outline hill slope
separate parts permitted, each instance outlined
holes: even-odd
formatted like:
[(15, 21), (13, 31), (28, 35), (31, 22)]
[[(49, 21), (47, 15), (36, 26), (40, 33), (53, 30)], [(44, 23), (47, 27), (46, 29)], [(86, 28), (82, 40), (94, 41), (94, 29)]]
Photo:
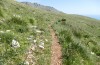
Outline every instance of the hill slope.
[(26, 60), (28, 51), (31, 47), (32, 46), (33, 46), (32, 51), (33, 52), (31, 57), (33, 58), (32, 62), (34, 62), (34, 65), (50, 65), (50, 61), (51, 54), (50, 50), (51, 44), (51, 39), (50, 32), (48, 26), (53, 22), (51, 21), (55, 22), (52, 26), (56, 33), (62, 46), (62, 53), (63, 65), (99, 65), (100, 59), (100, 21), (90, 18), (82, 16), (76, 15), (65, 14), (58, 11), (53, 8), (49, 7), (42, 6), (37, 7), (38, 4), (34, 4), (37, 6), (24, 5), (26, 4), (21, 3), (11, 0), (0, 0), (0, 65), (23, 65), (28, 64), (28, 61)]
[(69, 16), (64, 17), (64, 19), (61, 19), (54, 23), (54, 25), (52, 26), (54, 29), (59, 39), (60, 43), (62, 46), (63, 61), (63, 65), (99, 65), (100, 63), (99, 64), (100, 60), (100, 42), (99, 44), (100, 40), (100, 21), (95, 21), (97, 20), (85, 17), (71, 15)]
[(44, 11), (41, 13), (40, 11), (42, 10), (38, 10), (34, 8), (34, 9), (26, 5), (19, 3), (15, 1), (9, 0), (0, 0), (0, 65), (22, 65), (26, 63), (28, 63), (28, 61), (26, 61), (27, 56), (28, 52), (28, 48), (29, 49), (31, 45), (34, 45), (34, 48), (32, 48), (33, 52), (32, 55), (33, 53), (32, 59), (34, 60), (32, 60), (35, 64), (40, 65), (45, 65), (50, 64), (50, 50), (49, 52), (50, 48), (50, 44), (51, 45), (49, 41), (50, 40), (50, 36), (46, 20), (46, 18), (41, 16), (44, 15)]

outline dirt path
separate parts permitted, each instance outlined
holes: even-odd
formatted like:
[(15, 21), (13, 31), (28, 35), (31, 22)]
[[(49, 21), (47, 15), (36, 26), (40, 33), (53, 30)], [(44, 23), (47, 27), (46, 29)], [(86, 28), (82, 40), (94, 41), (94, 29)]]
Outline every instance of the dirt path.
[[(62, 65), (62, 61), (61, 56), (62, 56), (61, 47), (58, 40), (57, 36), (55, 35), (55, 31), (53, 30), (51, 26), (49, 26), (50, 28), (50, 32), (52, 37), (52, 41), (51, 52), (51, 65)], [(26, 56), (26, 60), (25, 64), (30, 65), (35, 65), (34, 59), (33, 52), (35, 48), (34, 49), (34, 45), (31, 45), (31, 46), (28, 51)]]
[(52, 54), (51, 59), (51, 65), (62, 65), (62, 61), (61, 56), (62, 56), (61, 47), (59, 43), (57, 42), (59, 42), (57, 36), (56, 36), (54, 31), (50, 26), (50, 31), (52, 36), (52, 40), (51, 53)]

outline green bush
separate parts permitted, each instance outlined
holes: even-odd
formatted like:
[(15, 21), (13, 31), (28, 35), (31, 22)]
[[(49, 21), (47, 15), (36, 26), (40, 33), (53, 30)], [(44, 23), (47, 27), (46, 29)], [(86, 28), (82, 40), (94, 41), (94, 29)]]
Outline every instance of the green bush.
[(92, 50), (97, 56), (100, 56), (100, 47), (96, 45), (96, 47), (93, 47)]
[(14, 38), (14, 35), (11, 33), (0, 33), (0, 36), (1, 40), (0, 40), (2, 43), (6, 43), (10, 44), (11, 43), (13, 38)]
[(14, 29), (18, 32), (21, 33), (28, 32), (29, 30), (27, 26), (23, 26), (19, 25), (18, 26), (16, 25)]
[(29, 19), (29, 21), (33, 26), (36, 22), (36, 21), (33, 17), (33, 19)]
[(25, 26), (27, 26), (27, 22), (21, 18), (19, 17), (13, 17), (7, 21), (7, 24), (11, 25), (12, 24), (20, 25)]
[(8, 29), (12, 29), (16, 31), (21, 33), (28, 32), (28, 25), (26, 21), (18, 17), (12, 17), (12, 18), (6, 21), (6, 25), (4, 26), (8, 26)]
[(70, 31), (64, 30), (60, 32), (59, 33), (60, 42), (62, 43), (67, 42), (69, 43), (72, 42), (71, 34)]
[(73, 27), (72, 30), (74, 36), (78, 38), (81, 38), (82, 36), (82, 31), (77, 28)]

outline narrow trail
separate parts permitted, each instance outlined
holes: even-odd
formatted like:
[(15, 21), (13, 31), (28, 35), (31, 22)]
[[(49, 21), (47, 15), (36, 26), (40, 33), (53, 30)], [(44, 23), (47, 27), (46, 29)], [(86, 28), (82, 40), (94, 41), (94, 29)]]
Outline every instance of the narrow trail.
[[(62, 57), (61, 47), (59, 43), (59, 41), (56, 35), (54, 30), (53, 30), (51, 26), (49, 26), (50, 31), (52, 38), (51, 52), (51, 64), (49, 65), (62, 65), (62, 58), (61, 55)], [(24, 64), (31, 65), (35, 65), (35, 61), (34, 63), (35, 60), (34, 59), (33, 52), (35, 48), (34, 49), (34, 45), (31, 45), (31, 46), (28, 51), (26, 57), (26, 61), (28, 61)]]
[(51, 52), (52, 56), (51, 57), (51, 65), (62, 65), (62, 61), (61, 56), (62, 56), (61, 47), (58, 40), (57, 35), (56, 37), (55, 32), (50, 26), (50, 32), (52, 37), (52, 41)]

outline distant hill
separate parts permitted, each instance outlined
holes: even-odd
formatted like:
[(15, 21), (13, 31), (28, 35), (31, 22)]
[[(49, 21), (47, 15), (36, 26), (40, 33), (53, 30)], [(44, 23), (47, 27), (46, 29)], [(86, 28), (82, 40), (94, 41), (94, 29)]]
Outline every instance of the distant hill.
[(41, 9), (48, 11), (57, 12), (61, 12), (59, 11), (53, 7), (41, 5), (42, 4), (28, 2), (20, 2), (30, 6)]

